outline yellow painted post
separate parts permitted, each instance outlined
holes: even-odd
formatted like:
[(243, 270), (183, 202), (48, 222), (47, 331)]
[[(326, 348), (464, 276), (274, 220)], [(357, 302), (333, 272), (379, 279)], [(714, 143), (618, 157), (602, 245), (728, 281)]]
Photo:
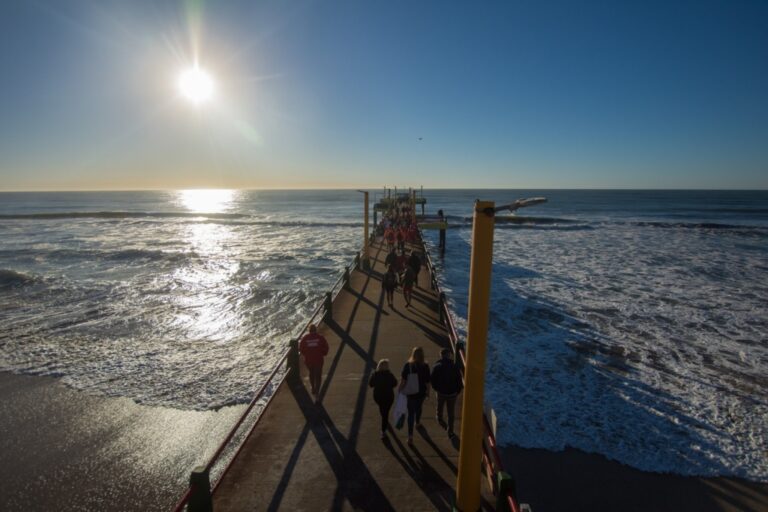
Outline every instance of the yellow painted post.
[(494, 201), (476, 201), (473, 225), (469, 291), (465, 385), (462, 409), (461, 437), (457, 489), (457, 508), (463, 512), (476, 512), (480, 507), (480, 475), (482, 455), (483, 429), (483, 411), (486, 344), (488, 328), (492, 259), (494, 220)]

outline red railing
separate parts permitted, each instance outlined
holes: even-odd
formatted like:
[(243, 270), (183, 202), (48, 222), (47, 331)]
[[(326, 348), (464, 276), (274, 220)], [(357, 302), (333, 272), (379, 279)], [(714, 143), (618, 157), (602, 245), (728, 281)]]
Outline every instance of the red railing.
[[(286, 361), (291, 349), (285, 350), (268, 377), (256, 393), (246, 409), (206, 464), (205, 471), (209, 473), (233, 439), (258, 402), (263, 398), (269, 386)], [(317, 318), (321, 313), (325, 313), (330, 304), (346, 283), (349, 278), (352, 269), (360, 263), (360, 255), (357, 254), (353, 263), (344, 268), (343, 273), (331, 287), (330, 291), (326, 293), (326, 297), (320, 302), (304, 325), (292, 335), (292, 339), (300, 337)], [(276, 394), (276, 391), (285, 379), (286, 373), (283, 373), (254, 423), (250, 428), (233, 455), (229, 460), (212, 487), (212, 492), (216, 491), (234, 461), (254, 431), (262, 416)], [(181, 512), (188, 503), (195, 490), (194, 486), (190, 485), (174, 507), (174, 512)]]
[[(520, 507), (512, 489), (504, 491), (504, 495), (499, 496), (497, 476), (504, 472), (503, 462), (498, 451), (496, 440), (487, 415), (483, 414), (484, 427), (483, 452), (483, 464), (492, 490), (497, 499), (497, 504), (503, 503), (508, 511), (515, 512), (520, 512)], [(430, 275), (430, 286), (438, 293), (440, 317), (446, 325), (451, 343), (461, 361), (462, 377), (464, 373), (463, 369), (466, 365), (466, 357), (464, 345), (460, 340), (451, 311), (448, 307), (445, 294), (441, 290), (437, 277), (437, 272), (423, 237), (420, 231), (420, 236), (428, 270)]]

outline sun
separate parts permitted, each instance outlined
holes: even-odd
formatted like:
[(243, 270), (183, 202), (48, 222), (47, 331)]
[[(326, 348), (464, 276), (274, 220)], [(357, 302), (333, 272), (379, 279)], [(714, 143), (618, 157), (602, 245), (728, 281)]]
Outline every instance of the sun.
[(197, 106), (208, 101), (213, 97), (214, 91), (214, 82), (210, 74), (197, 66), (184, 71), (179, 75), (178, 82), (178, 86), (180, 94)]

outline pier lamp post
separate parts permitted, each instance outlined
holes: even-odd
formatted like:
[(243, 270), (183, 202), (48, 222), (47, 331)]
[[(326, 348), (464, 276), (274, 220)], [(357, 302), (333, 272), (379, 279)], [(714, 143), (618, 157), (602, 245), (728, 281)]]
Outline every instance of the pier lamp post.
[(457, 508), (463, 512), (476, 512), (480, 507), (480, 473), (482, 457), (484, 383), (490, 295), (494, 223), (496, 210), (494, 201), (479, 201), (475, 203), (473, 223), (467, 327), (467, 338), (464, 397), (462, 411), (461, 438), (457, 487)]
[(367, 191), (359, 190), (357, 191), (364, 194), (364, 241), (363, 248), (362, 267), (365, 271), (370, 270), (369, 247), (369, 192)]

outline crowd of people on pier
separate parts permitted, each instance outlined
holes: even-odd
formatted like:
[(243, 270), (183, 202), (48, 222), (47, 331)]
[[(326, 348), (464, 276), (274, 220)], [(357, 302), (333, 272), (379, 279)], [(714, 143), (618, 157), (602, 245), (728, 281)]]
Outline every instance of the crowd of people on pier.
[[(390, 426), (389, 422), (390, 410), (396, 419), (395, 427), (399, 429), (407, 423), (408, 443), (412, 445), (414, 428), (420, 428), (424, 402), (434, 391), (436, 396), (435, 413), (439, 425), (447, 431), (449, 437), (454, 438), (455, 402), (463, 387), (462, 374), (453, 359), (452, 349), (445, 348), (440, 351), (439, 359), (430, 369), (422, 347), (414, 347), (397, 379), (390, 369), (389, 359), (381, 359), (369, 380), (369, 385), (373, 390), (373, 399), (378, 406), (381, 417), (381, 438), (385, 440)], [(388, 253), (384, 261), (386, 270), (381, 280), (389, 308), (394, 309), (394, 297), (397, 287), (401, 286), (406, 308), (412, 308), (413, 289), (418, 286), (418, 278), (423, 263), (416, 250), (408, 250), (407, 245), (419, 242), (419, 232), (411, 205), (404, 202), (393, 204), (389, 211), (385, 212), (373, 235), (386, 245)], [(320, 389), (323, 359), (328, 352), (328, 344), (324, 337), (317, 333), (316, 326), (310, 324), (309, 331), (300, 341), (299, 350), (309, 371), (311, 390), (316, 399)], [(447, 421), (443, 415), (445, 410)]]

